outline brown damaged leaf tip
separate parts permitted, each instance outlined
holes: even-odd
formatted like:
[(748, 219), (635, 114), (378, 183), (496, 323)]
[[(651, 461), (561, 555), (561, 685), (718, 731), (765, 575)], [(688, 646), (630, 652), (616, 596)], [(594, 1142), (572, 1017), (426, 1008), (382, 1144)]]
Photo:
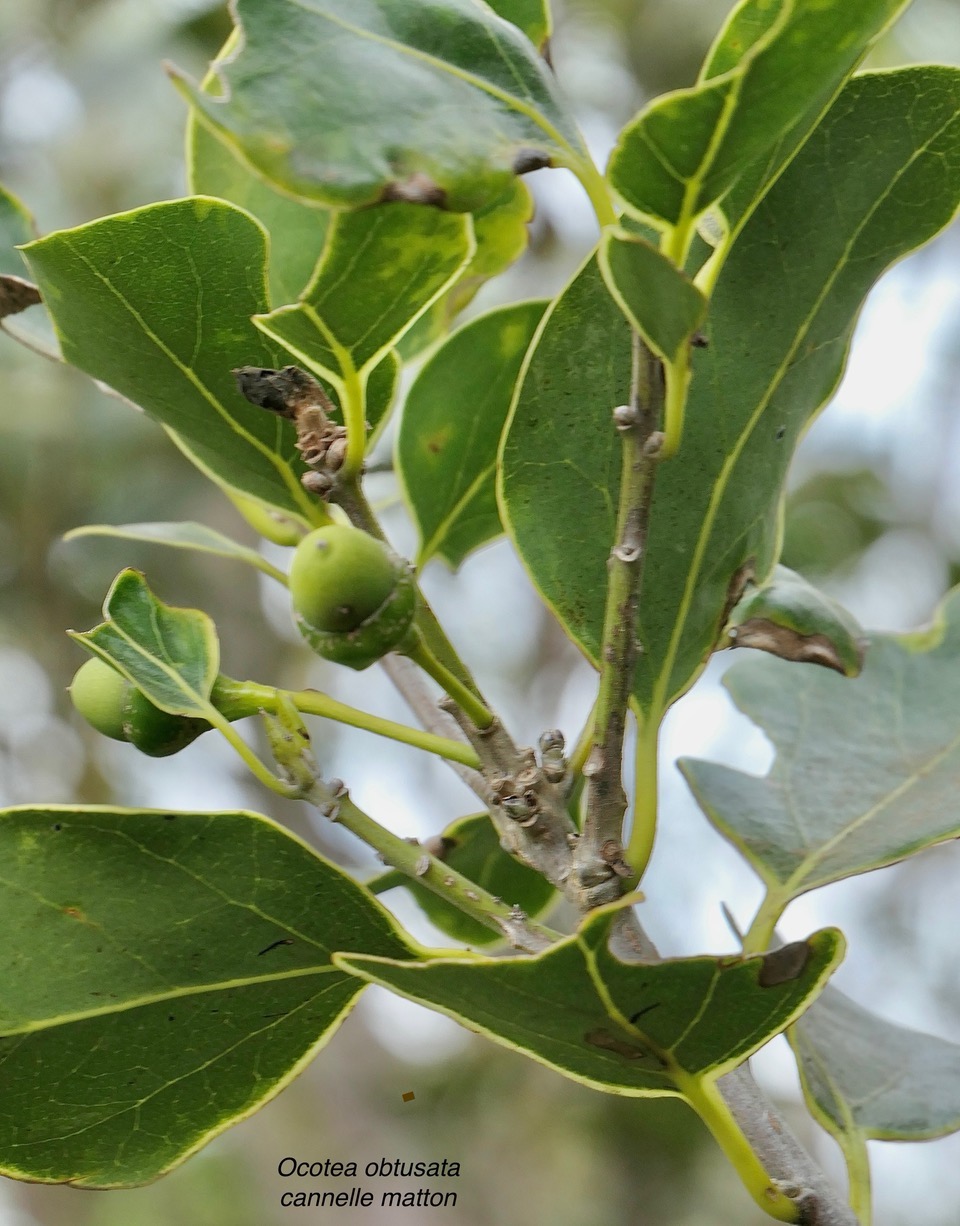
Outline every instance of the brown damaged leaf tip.
[[(849, 670), (835, 646), (827, 636), (820, 634), (806, 635), (762, 618), (753, 618), (730, 630), (731, 647), (750, 647), (764, 651), (792, 662), (812, 663), (848, 676)], [(861, 668), (864, 660), (865, 645), (860, 643), (857, 648), (857, 657)]]
[(13, 275), (0, 275), (0, 319), (19, 313), (31, 306), (41, 303), (42, 299), (39, 289), (32, 283), (23, 278)]
[(296, 419), (302, 408), (320, 407), (327, 411), (332, 411), (333, 407), (322, 387), (312, 376), (298, 367), (291, 365), (278, 370), (251, 366), (238, 367), (233, 372), (240, 394), (254, 405), (292, 420)]

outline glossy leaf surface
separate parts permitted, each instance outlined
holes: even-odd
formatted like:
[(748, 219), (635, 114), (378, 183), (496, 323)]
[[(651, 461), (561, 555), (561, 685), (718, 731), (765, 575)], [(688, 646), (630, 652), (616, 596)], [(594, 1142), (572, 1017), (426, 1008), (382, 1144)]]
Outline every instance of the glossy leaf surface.
[(489, 203), (472, 214), (475, 251), (454, 284), (425, 311), (401, 340), (399, 348), (405, 360), (409, 360), (427, 348), (450, 330), (457, 316), (470, 303), (486, 281), (502, 272), (521, 256), (528, 244), (528, 224), (533, 216), (534, 206), (530, 192), (522, 179), (512, 181), (502, 197)]
[(778, 752), (768, 776), (760, 778), (704, 761), (684, 759), (680, 767), (709, 820), (745, 854), (781, 908), (792, 898), (815, 887), (897, 861), (942, 840), (960, 836), (960, 822), (955, 801), (960, 782), (960, 600), (956, 591), (947, 601), (933, 630), (914, 636), (873, 635), (861, 676), (852, 681), (823, 669), (802, 667), (763, 656), (736, 664), (723, 679), (736, 705), (762, 729)]
[(652, 349), (665, 361), (672, 362), (679, 356), (683, 346), (687, 345), (706, 314), (707, 300), (701, 292), (671, 261), (641, 236), (609, 230), (604, 236), (599, 253), (600, 266), (607, 284), (626, 316)]
[(397, 442), (396, 463), (420, 536), (418, 566), (438, 554), (455, 569), (470, 552), (502, 533), (495, 492), (495, 469), (499, 443), (523, 358), (546, 307), (544, 302), (528, 302), (497, 309), (469, 322), (446, 341), (423, 366), (406, 399)]
[[(949, 68), (915, 68), (856, 77), (744, 227), (719, 277), (704, 330), (710, 347), (696, 350), (683, 444), (678, 456), (658, 466), (638, 633), (645, 650), (638, 664), (634, 691), (641, 710), (656, 717), (691, 684), (716, 643), (746, 566), (763, 582), (777, 559), (782, 484), (797, 438), (837, 386), (857, 311), (868, 289), (886, 266), (936, 233), (953, 215), (960, 200), (960, 119), (955, 105), (960, 74)], [(536, 348), (531, 354), (504, 441), (500, 497), (507, 527), (532, 577), (575, 641), (595, 661), (601, 635), (608, 552), (613, 540), (621, 456), (609, 413), (630, 391), (629, 328), (591, 261), (549, 310)]]
[(154, 1179), (277, 1094), (328, 1040), (358, 994), (361, 981), (333, 967), (331, 952), (345, 950), (403, 958), (409, 952), (388, 915), (368, 893), (296, 838), (263, 817), (246, 812), (204, 813), (53, 807), (11, 809), (0, 814), (0, 922), (6, 932), (30, 933), (29, 956), (22, 941), (5, 942), (0, 958), (0, 1171), (19, 1178), (89, 1187), (124, 1187)]
[(330, 224), (322, 257), (299, 303), (256, 318), (257, 325), (312, 370), (337, 382), (357, 372), (369, 370), (385, 357), (421, 313), (459, 277), (475, 250), (469, 217), (419, 205), (396, 203), (349, 213), (339, 213)]
[[(707, 59), (697, 85), (655, 99), (622, 133), (607, 168), (610, 181), (632, 211), (674, 225), (686, 225), (731, 188), (739, 174), (777, 147), (781, 167), (798, 142), (794, 129), (801, 125), (804, 135), (827, 107), (872, 42), (906, 5), (905, 0), (861, 0), (856, 5), (843, 0), (746, 0), (734, 10)], [(777, 169), (767, 158), (764, 175), (769, 182)]]
[(179, 84), (209, 123), (237, 142), (247, 159), (268, 178), (294, 194), (344, 209), (393, 198), (445, 204), (455, 211), (473, 211), (504, 193), (519, 154), (568, 163), (585, 157), (576, 128), (566, 112), (549, 70), (523, 33), (486, 6), (466, 0), (432, 0), (428, 7), (387, 0), (237, 0), (236, 14), (244, 35), (241, 51), (215, 66), (225, 83), (226, 99), (211, 98), (183, 79)]
[(242, 161), (235, 148), (219, 138), (201, 124), (192, 111), (188, 124), (187, 147), (188, 186), (191, 193), (221, 198), (247, 210), (260, 221), (270, 236), (268, 259), (269, 305), (274, 308), (295, 301), (309, 281), (323, 247), (330, 214), (320, 206), (284, 195)]
[(548, 0), (489, 0), (490, 7), (502, 17), (520, 28), (537, 48), (542, 48), (551, 32), (552, 22)]
[(298, 483), (303, 467), (295, 451), (292, 424), (251, 406), (237, 392), (231, 369), (245, 365), (281, 365), (249, 317), (266, 309), (266, 236), (261, 226), (244, 212), (224, 202), (198, 197), (152, 205), (50, 235), (29, 245), (26, 252), (56, 326), (66, 360), (133, 400), (183, 439), (188, 450), (223, 482), (264, 502), (312, 519), (313, 505)]
[(158, 707), (172, 714), (209, 718), (212, 709), (208, 699), (219, 672), (219, 643), (213, 621), (200, 610), (168, 607), (156, 598), (139, 572), (129, 569), (122, 572), (113, 583), (103, 606), (106, 621), (90, 631), (71, 635), (94, 654), (100, 656), (124, 675)]
[(623, 964), (606, 949), (613, 915), (603, 910), (594, 912), (576, 934), (534, 957), (498, 959), (437, 959), (415, 966), (374, 957), (338, 956), (337, 964), (447, 1015), (503, 1045), (522, 1052), (577, 1081), (611, 1092), (640, 1095), (681, 1093), (684, 1082), (712, 1080), (732, 1068), (793, 1020), (816, 994), (842, 954), (842, 937), (834, 930), (825, 930), (810, 937), (799, 974), (787, 981), (765, 984), (764, 958), (693, 958), (649, 964)]

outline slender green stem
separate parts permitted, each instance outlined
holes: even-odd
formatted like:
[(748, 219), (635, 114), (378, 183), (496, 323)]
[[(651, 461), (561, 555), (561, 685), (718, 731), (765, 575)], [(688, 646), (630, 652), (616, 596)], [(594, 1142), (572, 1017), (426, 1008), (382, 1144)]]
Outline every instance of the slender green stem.
[(849, 1205), (862, 1226), (871, 1226), (873, 1218), (872, 1211), (872, 1181), (866, 1141), (862, 1134), (851, 1121), (851, 1126), (847, 1133), (842, 1146), (848, 1169), (849, 1191)]
[(799, 1205), (778, 1188), (765, 1169), (721, 1096), (714, 1083), (677, 1073), (676, 1079), (685, 1097), (706, 1125), (737, 1172), (746, 1189), (757, 1204), (770, 1216), (779, 1221), (793, 1223), (801, 1221)]
[(422, 634), (418, 634), (414, 645), (406, 654), (436, 681), (469, 717), (476, 727), (481, 730), (488, 728), (493, 723), (493, 715), (481, 700), (456, 677), (436, 656), (429, 648)]
[[(661, 458), (665, 460), (673, 457), (679, 449), (683, 428), (686, 404), (692, 372), (692, 352), (689, 345), (684, 345), (675, 359), (667, 365), (666, 373), (666, 388), (663, 417), (664, 441)], [(664, 234), (660, 249), (679, 269), (683, 270), (695, 232), (695, 222), (690, 218), (685, 216), (676, 227), (672, 227)]]
[(683, 269), (687, 259), (696, 229), (694, 220), (685, 214), (676, 225), (671, 227), (664, 233), (661, 243), (661, 250), (678, 268)]
[[(475, 920), (506, 938), (517, 948), (532, 952), (543, 950), (561, 938), (560, 934), (527, 919), (501, 900), (427, 852), (417, 842), (409, 842), (388, 830), (355, 805), (348, 794), (337, 800), (333, 819), (377, 850), (383, 861), (419, 883)], [(328, 803), (325, 799), (317, 806), (327, 812)]]
[(270, 790), (286, 798), (295, 798), (301, 794), (301, 790), (274, 774), (260, 759), (256, 754), (243, 740), (225, 716), (211, 706), (210, 711), (207, 717), (214, 728), (222, 734), (257, 780)]
[(477, 770), (480, 765), (476, 752), (467, 744), (411, 727), (355, 709), (319, 692), (307, 690), (291, 692), (289, 696), (301, 712), (324, 717), (406, 744)]
[(341, 410), (347, 433), (347, 449), (341, 472), (341, 480), (349, 480), (359, 475), (362, 469), (366, 446), (366, 375), (355, 369), (349, 355), (344, 351), (339, 354), (343, 373)]
[(595, 703), (572, 751), (568, 756), (568, 764), (571, 777), (575, 778), (581, 775), (593, 744), (593, 738), (596, 716), (596, 705)]
[(403, 743), (474, 769), (479, 769), (479, 760), (475, 751), (465, 743), (406, 726), (352, 707), (316, 690), (283, 691), (253, 682), (235, 682), (220, 678), (218, 690), (218, 707), (228, 716), (235, 711), (237, 717), (263, 710), (276, 713), (279, 695), (285, 693), (301, 713), (326, 718)]
[(600, 227), (617, 224), (618, 217), (609, 185), (592, 160), (587, 159), (571, 161), (568, 165), (583, 187), (590, 201)]
[(790, 899), (784, 897), (777, 891), (768, 887), (766, 895), (743, 940), (743, 951), (745, 955), (764, 953), (770, 949), (774, 936), (776, 925)]
[(658, 767), (659, 713), (652, 712), (647, 719), (639, 719), (635, 757), (635, 789), (631, 831), (625, 857), (632, 871), (631, 877), (626, 881), (627, 888), (634, 888), (644, 874), (652, 853), (657, 825), (658, 801)]

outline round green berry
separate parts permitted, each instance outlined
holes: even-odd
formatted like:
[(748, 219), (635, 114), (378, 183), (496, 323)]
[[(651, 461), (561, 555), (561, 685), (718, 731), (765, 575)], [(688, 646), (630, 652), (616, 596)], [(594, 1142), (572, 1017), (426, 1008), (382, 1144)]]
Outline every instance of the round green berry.
[(99, 658), (92, 658), (83, 664), (75, 675), (69, 690), (74, 707), (96, 730), (113, 739), (130, 742), (143, 753), (156, 757), (169, 756), (183, 748), (211, 727), (207, 721), (168, 713), (155, 706), (144, 694), (112, 667)]
[(69, 688), (70, 697), (76, 710), (89, 724), (104, 735), (117, 740), (127, 740), (124, 720), (129, 691), (133, 688), (128, 680), (99, 658), (90, 658), (78, 669)]
[(327, 525), (308, 534), (296, 548), (289, 577), (291, 599), (297, 624), (306, 639), (320, 656), (361, 670), (403, 644), (411, 629), (417, 599), (409, 567), (382, 542), (360, 530), (346, 525)]

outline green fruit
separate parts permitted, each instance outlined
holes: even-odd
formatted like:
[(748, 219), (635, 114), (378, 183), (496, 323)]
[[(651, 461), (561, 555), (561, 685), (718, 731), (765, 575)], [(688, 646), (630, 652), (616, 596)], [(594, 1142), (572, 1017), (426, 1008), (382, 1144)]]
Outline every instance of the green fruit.
[(80, 715), (93, 727), (104, 735), (116, 740), (127, 740), (124, 724), (126, 702), (131, 685), (124, 677), (99, 658), (90, 658), (78, 669), (69, 688), (72, 703)]
[(156, 757), (169, 756), (183, 748), (211, 727), (206, 720), (171, 714), (161, 710), (116, 670), (99, 658), (92, 658), (82, 665), (75, 675), (69, 690), (74, 707), (93, 727), (108, 737), (133, 744), (145, 754)]
[(416, 604), (416, 595), (409, 567), (382, 542), (358, 529), (343, 525), (327, 525), (308, 534), (296, 549), (289, 576), (290, 594), (298, 628), (316, 652), (323, 657), (362, 670), (391, 651), (401, 648), (410, 635)]

